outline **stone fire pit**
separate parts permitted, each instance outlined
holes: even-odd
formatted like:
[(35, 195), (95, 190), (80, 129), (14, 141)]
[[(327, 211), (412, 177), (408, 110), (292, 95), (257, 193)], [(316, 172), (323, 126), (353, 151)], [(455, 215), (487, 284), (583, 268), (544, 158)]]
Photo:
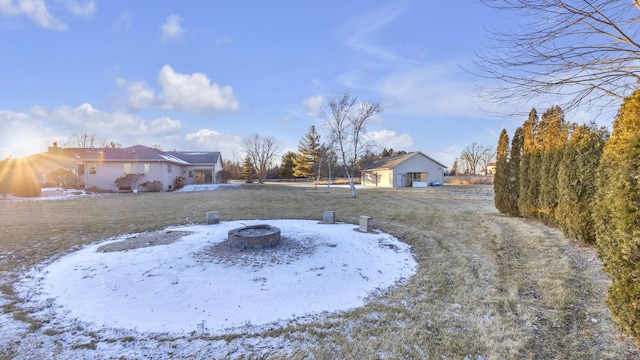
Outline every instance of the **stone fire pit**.
[(279, 228), (264, 224), (260, 224), (233, 229), (228, 232), (228, 238), (230, 247), (238, 249), (260, 249), (268, 247), (273, 247), (280, 242), (281, 231)]

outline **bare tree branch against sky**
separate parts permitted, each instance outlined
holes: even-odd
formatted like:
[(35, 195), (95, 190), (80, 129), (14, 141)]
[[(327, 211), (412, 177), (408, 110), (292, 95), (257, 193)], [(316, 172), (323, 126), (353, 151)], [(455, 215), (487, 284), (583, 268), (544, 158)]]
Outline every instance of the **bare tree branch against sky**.
[(497, 29), (492, 31), (492, 42), (487, 49), (478, 51), (475, 63), (479, 75), (491, 79), (498, 80), (499, 85), (486, 92), (484, 98), (497, 103), (506, 102), (522, 105), (511, 111), (525, 113), (534, 105), (529, 101), (540, 97), (551, 96), (559, 98), (558, 104), (565, 110), (571, 110), (582, 105), (597, 113), (608, 107), (617, 107), (623, 98), (634, 90), (640, 77), (640, 39), (639, 32), (640, 1), (607, 0), (482, 0), (484, 4), (500, 12), (515, 16), (520, 21), (515, 29)]

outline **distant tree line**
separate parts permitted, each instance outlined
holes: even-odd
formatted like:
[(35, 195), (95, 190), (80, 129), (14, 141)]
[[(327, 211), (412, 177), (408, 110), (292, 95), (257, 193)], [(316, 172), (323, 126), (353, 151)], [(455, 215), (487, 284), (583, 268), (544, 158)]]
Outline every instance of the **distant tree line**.
[(547, 224), (558, 227), (569, 238), (595, 245), (604, 266), (612, 281), (606, 302), (618, 326), (640, 343), (640, 90), (636, 90), (632, 95), (626, 98), (614, 122), (612, 133), (594, 123), (580, 124), (566, 122), (563, 110), (558, 106), (551, 107), (539, 117), (535, 109), (531, 110), (528, 117), (513, 135), (510, 142), (506, 129), (501, 132), (498, 143), (496, 171), (494, 183), (496, 208), (503, 214), (539, 219)]

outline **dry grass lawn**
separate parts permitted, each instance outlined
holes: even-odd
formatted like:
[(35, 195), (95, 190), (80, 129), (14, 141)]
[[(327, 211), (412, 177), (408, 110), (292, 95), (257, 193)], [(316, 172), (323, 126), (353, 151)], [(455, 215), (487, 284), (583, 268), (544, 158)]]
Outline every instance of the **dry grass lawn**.
[[(603, 302), (608, 283), (593, 249), (569, 242), (558, 231), (530, 221), (502, 216), (494, 209), (492, 200), (465, 197), (466, 189), (486, 191), (488, 186), (448, 186), (425, 189), (379, 190), (360, 190), (356, 199), (350, 198), (348, 189), (305, 188), (255, 184), (232, 190), (203, 192), (122, 194), (58, 201), (0, 203), (0, 289), (6, 301), (2, 312), (31, 325), (31, 332), (44, 337), (61, 335), (56, 331), (44, 331), (41, 323), (19, 307), (21, 300), (14, 292), (13, 285), (25, 271), (37, 264), (67, 254), (81, 245), (124, 233), (145, 231), (178, 224), (204, 222), (206, 211), (219, 210), (221, 220), (244, 219), (321, 219), (322, 210), (334, 210), (338, 221), (357, 223), (359, 215), (371, 215), (375, 220), (375, 227), (392, 234), (411, 245), (420, 268), (407, 284), (380, 295), (364, 307), (329, 316), (322, 321), (276, 328), (261, 334), (237, 334), (211, 338), (159, 339), (168, 342), (182, 340), (208, 342), (251, 338), (255, 341), (281, 337), (289, 344), (285, 353), (277, 349), (255, 351), (255, 357), (308, 359), (350, 358), (505, 359), (611, 359), (640, 358), (640, 351), (616, 330)], [(0, 358), (23, 357), (0, 339)], [(86, 346), (96, 348), (106, 339), (99, 333), (82, 334), (92, 339)], [(119, 341), (136, 341), (128, 338)]]

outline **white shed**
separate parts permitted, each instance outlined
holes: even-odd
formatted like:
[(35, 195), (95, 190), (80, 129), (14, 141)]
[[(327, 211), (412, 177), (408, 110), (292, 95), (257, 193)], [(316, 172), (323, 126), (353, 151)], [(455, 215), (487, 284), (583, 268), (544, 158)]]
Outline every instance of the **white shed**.
[(388, 157), (386, 157), (374, 163), (367, 169), (362, 171), (361, 185), (371, 187), (390, 187), (394, 188), (409, 187), (426, 187), (430, 184), (437, 182), (443, 185), (444, 177), (444, 170), (446, 166), (421, 152), (412, 152), (406, 154)]

